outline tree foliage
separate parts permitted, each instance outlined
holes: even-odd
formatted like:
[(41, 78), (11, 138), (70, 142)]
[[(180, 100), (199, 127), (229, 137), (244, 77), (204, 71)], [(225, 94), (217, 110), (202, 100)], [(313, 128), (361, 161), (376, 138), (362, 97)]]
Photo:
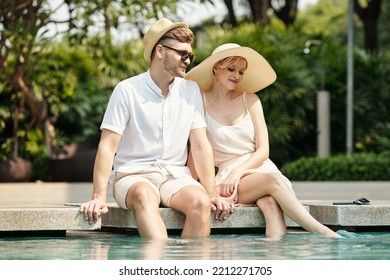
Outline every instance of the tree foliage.
[[(246, 7), (250, 15), (250, 21), (254, 23), (259, 23), (264, 26), (270, 25), (272, 19), (272, 15), (281, 21), (288, 28), (294, 24), (298, 18), (298, 0), (248, 0), (243, 2), (243, 6)], [(379, 21), (383, 5), (381, 0), (353, 0), (354, 10), (356, 14), (361, 21), (363, 26), (364, 44), (365, 50), (372, 54), (377, 54), (379, 50), (379, 35), (378, 31), (379, 25)], [(327, 20), (327, 17), (332, 16), (337, 20), (340, 16), (344, 18), (342, 26), (346, 27), (347, 11), (348, 1), (326, 0), (319, 0), (317, 4), (312, 6), (311, 10), (317, 10), (318, 14), (315, 14), (315, 18), (321, 20)], [(228, 21), (233, 27), (237, 27), (240, 22), (237, 18), (232, 0), (224, 0), (228, 13)], [(318, 23), (312, 26), (307, 25), (307, 28), (319, 28), (327, 29), (328, 25), (321, 25)], [(341, 14), (337, 15), (332, 11), (339, 10)], [(338, 9), (343, 6), (342, 10)], [(333, 31), (326, 31), (329, 33)]]
[(18, 157), (19, 133), (19, 119), (24, 118), (26, 122), (26, 131), (30, 130), (33, 126), (37, 125), (42, 130), (48, 145), (50, 154), (51, 142), (53, 138), (54, 129), (48, 113), (48, 103), (46, 94), (37, 94), (32, 84), (31, 77), (36, 66), (39, 62), (43, 49), (48, 42), (43, 36), (47, 31), (47, 25), (51, 22), (50, 15), (52, 12), (45, 1), (11, 0), (6, 0), (1, 2), (0, 11), (0, 26), (1, 30), (0, 45), (0, 66), (2, 69), (0, 76), (3, 81), (7, 91), (3, 91), (2, 94), (8, 93), (10, 99), (13, 100), (12, 108), (14, 121), (13, 126), (13, 157)]
[[(60, 0), (56, 7), (48, 6), (49, 0), (5, 0), (0, 2), (0, 150), (3, 156), (13, 155), (34, 158), (55, 157), (64, 145), (98, 134), (101, 120), (109, 96), (114, 86), (121, 80), (145, 71), (149, 66), (143, 59), (143, 46), (141, 38), (149, 25), (151, 19), (166, 16), (174, 20), (179, 19), (177, 1), (99, 0)], [(302, 12), (296, 13), (293, 7), (299, 1), (262, 1), (252, 1), (254, 5), (264, 4), (268, 12), (269, 24), (254, 23), (251, 15), (237, 21), (237, 26), (232, 29), (232, 24), (222, 24), (196, 29), (196, 44), (194, 48), (198, 63), (210, 54), (216, 46), (228, 42), (233, 42), (251, 47), (263, 54), (277, 72), (278, 78), (274, 84), (258, 93), (262, 101), (270, 134), (271, 158), (280, 165), (303, 156), (311, 156), (316, 154), (316, 91), (322, 87), (321, 75), (325, 73), (325, 87), (331, 94), (332, 153), (341, 153), (345, 150), (346, 34), (346, 1), (322, 0)], [(380, 50), (375, 56), (363, 51), (363, 25), (356, 16), (355, 77), (354, 107), (356, 150), (383, 153), (388, 149), (388, 121), (390, 98), (390, 56), (388, 50), (389, 39), (387, 29), (389, 1), (382, 1), (382, 14), (378, 23)], [(113, 35), (124, 29), (136, 30), (135, 38), (117, 41)], [(303, 50), (308, 40), (316, 40), (322, 43), (311, 47), (310, 54), (304, 54)], [(59, 19), (54, 14), (61, 9), (67, 10), (67, 16)], [(182, 0), (191, 9), (194, 1)], [(53, 25), (66, 25), (65, 29), (53, 28)], [(199, 0), (198, 3), (213, 3), (213, 0)], [(288, 16), (293, 23), (286, 29)], [(249, 1), (242, 2), (250, 12)]]
[[(60, 1), (57, 7), (52, 7), (49, 0), (5, 0), (0, 2), (0, 63), (1, 71), (0, 76), (3, 99), (8, 99), (12, 109), (1, 114), (11, 114), (12, 123), (2, 121), (0, 124), (3, 128), (7, 125), (12, 125), (13, 129), (12, 141), (4, 140), (13, 145), (12, 157), (18, 157), (19, 151), (19, 143), (35, 128), (41, 130), (46, 146), (46, 152), (49, 157), (53, 156), (56, 144), (56, 123), (59, 103), (62, 107), (60, 95), (71, 95), (75, 92), (60, 81), (59, 85), (63, 85), (61, 94), (53, 89), (53, 77), (43, 71), (39, 73), (39, 68), (45, 60), (43, 52), (53, 43), (53, 39), (60, 33), (49, 34), (51, 30), (58, 30), (52, 25), (63, 24), (67, 25), (65, 38), (76, 45), (89, 43), (82, 40), (87, 40), (92, 25), (98, 25), (100, 18), (103, 18), (104, 26), (104, 36), (100, 38), (103, 44), (109, 45), (103, 50), (108, 51), (112, 42), (111, 37), (111, 28), (118, 28), (121, 18), (136, 25), (138, 19), (143, 18), (142, 27), (147, 19), (160, 17), (167, 13), (176, 13), (176, 1), (169, 0), (159, 1), (117, 0), (100, 0), (96, 1), (82, 0), (66, 0)], [(54, 18), (55, 13), (64, 7), (68, 15), (62, 21)], [(56, 61), (46, 60), (49, 68), (56, 67)], [(63, 80), (71, 83), (72, 79)], [(105, 70), (109, 69), (106, 64)]]
[[(263, 26), (269, 25), (271, 23), (271, 19), (269, 15), (270, 10), (288, 27), (294, 23), (297, 14), (298, 8), (298, 0), (248, 0), (244, 2), (243, 6), (247, 8), (250, 14), (251, 18), (250, 22), (262, 25)], [(233, 3), (233, 0), (224, 0), (224, 4), (226, 5), (228, 12), (228, 22), (234, 27), (238, 26), (239, 21), (237, 19)]]

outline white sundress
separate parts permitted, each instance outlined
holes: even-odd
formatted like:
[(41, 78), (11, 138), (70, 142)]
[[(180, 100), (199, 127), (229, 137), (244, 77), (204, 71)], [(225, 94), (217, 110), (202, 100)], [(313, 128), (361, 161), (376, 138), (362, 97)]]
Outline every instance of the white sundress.
[[(244, 118), (238, 123), (232, 126), (224, 125), (213, 119), (207, 112), (207, 107), (206, 110), (206, 114), (207, 132), (209, 140), (213, 149), (215, 164), (218, 168), (218, 172), (216, 176), (216, 181), (217, 193), (220, 194), (219, 186), (234, 168), (240, 165), (248, 159), (255, 152), (255, 132), (254, 127), (250, 113), (246, 105), (244, 92), (243, 97), (243, 102), (247, 112)], [(285, 183), (292, 189), (292, 185), (289, 179), (284, 176), (273, 162), (269, 159), (267, 159), (258, 168), (246, 170), (235, 179), (235, 188), (233, 194), (229, 197), (221, 197), (231, 202), (237, 202), (237, 187), (241, 178), (246, 175), (259, 172), (268, 173), (276, 173), (280, 174)], [(206, 98), (204, 97), (205, 108), (206, 106)]]

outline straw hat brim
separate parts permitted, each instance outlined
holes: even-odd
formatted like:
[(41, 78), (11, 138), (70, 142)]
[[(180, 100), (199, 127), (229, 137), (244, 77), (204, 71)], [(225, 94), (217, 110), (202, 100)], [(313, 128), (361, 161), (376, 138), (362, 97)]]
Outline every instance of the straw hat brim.
[(202, 62), (191, 70), (185, 75), (185, 79), (192, 80), (198, 84), (202, 92), (208, 91), (212, 86), (214, 78), (213, 69), (215, 63), (227, 57), (238, 56), (245, 58), (247, 62), (247, 68), (243, 76), (243, 80), (237, 85), (237, 90), (243, 92), (249, 92), (254, 93), (272, 84), (276, 79), (276, 73), (266, 59), (256, 51), (248, 47), (243, 47), (236, 45), (239, 47), (230, 48), (216, 53), (207, 58)]
[(152, 36), (145, 45), (144, 54), (144, 58), (147, 62), (151, 63), (151, 57), (152, 51), (154, 47), (161, 38), (162, 37), (169, 31), (175, 28), (189, 28), (188, 24), (187, 24), (183, 22), (177, 22), (166, 26), (154, 34)]

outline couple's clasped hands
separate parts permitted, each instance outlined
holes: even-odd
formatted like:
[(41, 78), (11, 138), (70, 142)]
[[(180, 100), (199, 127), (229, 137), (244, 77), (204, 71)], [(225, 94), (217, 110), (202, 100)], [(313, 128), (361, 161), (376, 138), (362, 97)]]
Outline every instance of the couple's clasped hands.
[(212, 211), (214, 212), (214, 218), (218, 220), (223, 220), (227, 219), (230, 215), (230, 214), (234, 212), (234, 203), (230, 202), (227, 201), (219, 197), (213, 197), (215, 198), (211, 198)]
[(237, 176), (233, 173), (232, 173), (217, 187), (219, 187), (220, 195), (216, 197), (211, 199), (212, 206), (212, 210), (215, 211), (215, 219), (222, 220), (223, 220), (227, 219), (234, 210), (235, 207), (233, 202), (230, 202), (223, 198), (226, 197), (230, 197), (233, 195), (235, 186), (236, 185), (235, 178), (237, 178)]

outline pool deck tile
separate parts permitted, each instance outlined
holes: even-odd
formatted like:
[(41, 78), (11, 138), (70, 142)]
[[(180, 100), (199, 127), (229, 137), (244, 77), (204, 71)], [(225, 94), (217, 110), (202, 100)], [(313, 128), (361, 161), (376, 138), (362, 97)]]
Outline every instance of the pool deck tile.
[(374, 201), (369, 205), (331, 205), (333, 204), (325, 201), (314, 201), (315, 202), (304, 203), (309, 206), (311, 215), (322, 223), (327, 225), (342, 226), (344, 227), (349, 226), (390, 226), (390, 201)]
[(40, 208), (27, 207), (7, 208), (0, 208), (0, 231), (46, 231), (81, 230), (96, 230), (101, 228), (101, 220), (94, 224), (90, 224), (85, 221), (83, 216), (75, 207), (67, 207)]

